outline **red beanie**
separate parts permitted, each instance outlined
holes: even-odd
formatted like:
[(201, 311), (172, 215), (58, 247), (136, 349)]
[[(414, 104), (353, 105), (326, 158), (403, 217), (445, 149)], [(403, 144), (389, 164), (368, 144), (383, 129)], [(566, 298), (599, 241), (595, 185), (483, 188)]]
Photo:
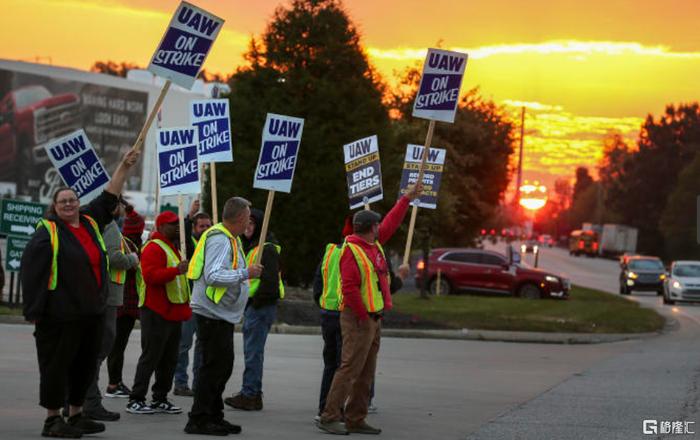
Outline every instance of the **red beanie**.
[(145, 223), (143, 217), (138, 214), (134, 209), (127, 211), (123, 224), (122, 231), (123, 235), (134, 236), (134, 235), (139, 236), (143, 233), (145, 227)]

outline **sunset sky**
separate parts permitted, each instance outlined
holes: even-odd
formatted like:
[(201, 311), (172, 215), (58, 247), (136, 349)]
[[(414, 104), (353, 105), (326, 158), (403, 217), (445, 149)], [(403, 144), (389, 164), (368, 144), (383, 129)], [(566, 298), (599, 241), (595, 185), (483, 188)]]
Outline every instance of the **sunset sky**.
[[(345, 6), (361, 33), (371, 61), (390, 82), (395, 71), (422, 61), (426, 48), (435, 46), (467, 52), (470, 56), (462, 91), (479, 86), (481, 94), (518, 113), (521, 105), (528, 107), (525, 144), (525, 179), (540, 179), (550, 185), (557, 176), (571, 177), (577, 165), (594, 166), (602, 152), (602, 137), (613, 129), (633, 141), (646, 114), (660, 114), (666, 104), (700, 100), (700, 0), (491, 0), (487, 1), (345, 0)], [(0, 36), (5, 43), (0, 50), (0, 58), (44, 62), (86, 69), (97, 60), (129, 61), (146, 66), (179, 1), (171, 0), (1, 0), (3, 13), (0, 17)], [(251, 36), (262, 33), (276, 6), (287, 3), (276, 0), (193, 0), (195, 4), (224, 18), (226, 23), (206, 63), (206, 70), (228, 74), (243, 62), (242, 55)]]

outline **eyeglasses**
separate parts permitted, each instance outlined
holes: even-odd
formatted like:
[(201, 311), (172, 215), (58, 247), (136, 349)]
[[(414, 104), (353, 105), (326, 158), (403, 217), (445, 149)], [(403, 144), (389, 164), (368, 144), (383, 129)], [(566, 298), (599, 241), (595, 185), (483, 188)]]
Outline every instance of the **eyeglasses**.
[(57, 200), (55, 203), (58, 205), (66, 205), (75, 204), (79, 202), (80, 201), (76, 198), (69, 198), (71, 199), (67, 199)]

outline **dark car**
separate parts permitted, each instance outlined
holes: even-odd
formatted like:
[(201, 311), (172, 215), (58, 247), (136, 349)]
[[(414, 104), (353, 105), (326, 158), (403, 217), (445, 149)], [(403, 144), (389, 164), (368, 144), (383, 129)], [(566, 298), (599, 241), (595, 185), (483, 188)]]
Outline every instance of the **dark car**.
[(441, 293), (450, 294), (460, 291), (471, 291), (508, 294), (525, 298), (567, 298), (571, 286), (568, 280), (558, 275), (527, 267), (518, 263), (510, 264), (505, 256), (497, 252), (468, 248), (441, 248), (432, 250), (429, 256), (427, 272), (423, 260), (417, 264), (416, 284), (418, 285), (427, 279), (429, 289), (433, 294), (437, 293), (439, 284)]
[(666, 275), (666, 270), (661, 260), (657, 257), (641, 256), (632, 256), (627, 258), (626, 262), (622, 266), (619, 281), (619, 290), (621, 295), (629, 295), (633, 291), (655, 291), (659, 296), (663, 295), (663, 286)]

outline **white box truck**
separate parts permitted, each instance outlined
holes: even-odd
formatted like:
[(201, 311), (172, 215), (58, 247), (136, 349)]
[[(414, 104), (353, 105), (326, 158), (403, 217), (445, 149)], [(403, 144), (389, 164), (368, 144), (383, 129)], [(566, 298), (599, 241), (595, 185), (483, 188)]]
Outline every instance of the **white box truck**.
[(600, 236), (599, 252), (601, 256), (618, 256), (627, 253), (632, 253), (636, 252), (638, 229), (633, 227), (617, 224), (604, 224)]

